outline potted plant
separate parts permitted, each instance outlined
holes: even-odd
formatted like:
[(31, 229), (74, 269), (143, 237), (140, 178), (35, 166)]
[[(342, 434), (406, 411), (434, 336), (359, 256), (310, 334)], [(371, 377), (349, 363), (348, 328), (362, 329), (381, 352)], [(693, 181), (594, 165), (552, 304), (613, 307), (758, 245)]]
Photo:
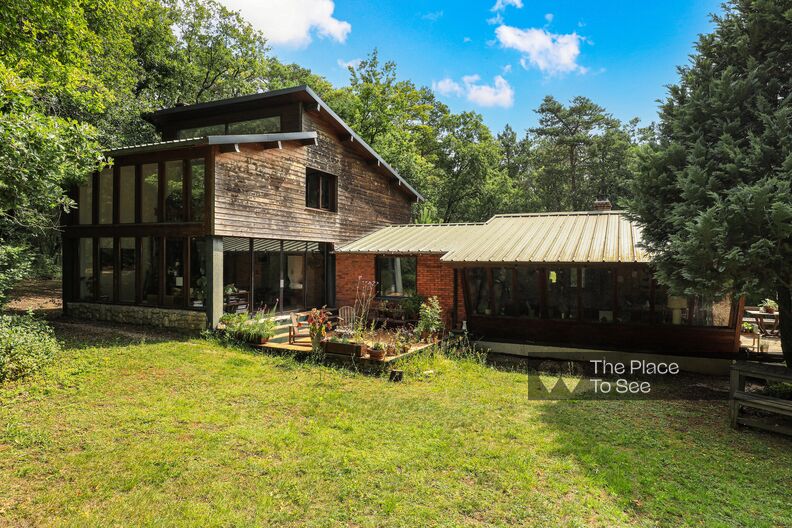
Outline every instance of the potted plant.
[(760, 308), (766, 313), (770, 314), (774, 314), (778, 309), (778, 305), (776, 301), (768, 298), (763, 300), (760, 304)]
[(386, 354), (386, 346), (380, 342), (375, 342), (369, 350), (369, 355), (370, 359), (381, 361), (385, 358)]
[(326, 338), (323, 343), (325, 353), (339, 355), (357, 357), (364, 357), (366, 353), (366, 347), (365, 343), (355, 341), (346, 336), (334, 334)]
[(263, 318), (263, 319), (251, 321), (245, 325), (242, 334), (245, 340), (252, 344), (263, 345), (267, 343), (269, 339), (273, 337), (275, 333), (275, 320), (268, 318)]
[(397, 351), (396, 346), (394, 343), (388, 343), (386, 346), (386, 354), (388, 357), (392, 357), (397, 355)]
[(313, 352), (320, 352), (322, 349), (322, 343), (328, 332), (332, 326), (329, 318), (330, 314), (324, 307), (320, 309), (316, 308), (312, 309), (307, 318), (307, 320), (309, 327), (309, 334), (311, 338), (312, 348)]
[(396, 332), (395, 339), (395, 346), (397, 354), (404, 354), (408, 352), (410, 348), (411, 335), (409, 331), (405, 328), (401, 328)]
[(746, 334), (750, 334), (754, 332), (754, 325), (750, 323), (746, 322), (744, 322), (741, 327), (742, 329), (742, 333)]

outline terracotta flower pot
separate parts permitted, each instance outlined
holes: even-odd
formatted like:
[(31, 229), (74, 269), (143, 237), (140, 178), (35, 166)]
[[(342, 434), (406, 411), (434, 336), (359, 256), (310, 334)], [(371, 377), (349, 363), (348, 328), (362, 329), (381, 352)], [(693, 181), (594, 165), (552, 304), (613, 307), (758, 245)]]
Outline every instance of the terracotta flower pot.
[(386, 355), (386, 351), (385, 350), (381, 350), (369, 349), (369, 355), (370, 359), (380, 361), (384, 359)]

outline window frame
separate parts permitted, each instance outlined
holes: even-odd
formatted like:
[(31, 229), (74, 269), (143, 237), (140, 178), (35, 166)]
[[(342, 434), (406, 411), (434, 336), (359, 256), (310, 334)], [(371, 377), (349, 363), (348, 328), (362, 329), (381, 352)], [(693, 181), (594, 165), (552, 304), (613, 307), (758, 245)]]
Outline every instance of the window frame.
[[(305, 183), (305, 207), (310, 210), (338, 213), (338, 202), (337, 198), (338, 192), (338, 176), (316, 169), (306, 168)], [(310, 204), (309, 187), (309, 179), (314, 176), (318, 176), (318, 194), (317, 198), (318, 208)], [(325, 195), (324, 190), (326, 180), (329, 180), (329, 208), (323, 207), (322, 205)]]
[[(375, 256), (375, 280), (377, 283), (377, 290), (375, 298), (377, 299), (399, 301), (407, 298), (418, 293), (418, 280), (419, 274), (418, 255), (410, 254), (399, 255), (379, 254)], [(385, 259), (396, 259), (394, 258), (405, 259), (409, 259), (415, 261), (415, 284), (412, 293), (400, 296), (388, 295), (383, 294), (382, 287), (383, 283), (382, 278), (382, 273), (383, 269), (381, 263)], [(405, 293), (407, 290), (405, 287)]]

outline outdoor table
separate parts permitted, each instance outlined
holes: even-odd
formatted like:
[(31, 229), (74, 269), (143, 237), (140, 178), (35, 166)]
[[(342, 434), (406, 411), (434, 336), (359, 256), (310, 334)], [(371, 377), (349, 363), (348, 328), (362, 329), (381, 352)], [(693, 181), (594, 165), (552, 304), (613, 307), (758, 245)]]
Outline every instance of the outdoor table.
[[(760, 310), (746, 310), (747, 314), (753, 317), (760, 331), (760, 335), (767, 336), (779, 336), (779, 317), (777, 311), (771, 314)], [(770, 316), (774, 319), (768, 328), (766, 325), (765, 317)]]

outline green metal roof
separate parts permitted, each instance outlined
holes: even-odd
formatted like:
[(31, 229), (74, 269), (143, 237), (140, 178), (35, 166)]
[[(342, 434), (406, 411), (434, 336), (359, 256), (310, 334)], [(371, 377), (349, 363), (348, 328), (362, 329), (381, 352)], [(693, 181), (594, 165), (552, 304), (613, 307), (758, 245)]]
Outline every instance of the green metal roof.
[(341, 253), (409, 254), (440, 253), (443, 262), (464, 264), (487, 263), (646, 263), (650, 261), (648, 253), (640, 247), (640, 228), (618, 211), (596, 211), (498, 215), (483, 224), (452, 224), (391, 226), (383, 228), (337, 250)]

